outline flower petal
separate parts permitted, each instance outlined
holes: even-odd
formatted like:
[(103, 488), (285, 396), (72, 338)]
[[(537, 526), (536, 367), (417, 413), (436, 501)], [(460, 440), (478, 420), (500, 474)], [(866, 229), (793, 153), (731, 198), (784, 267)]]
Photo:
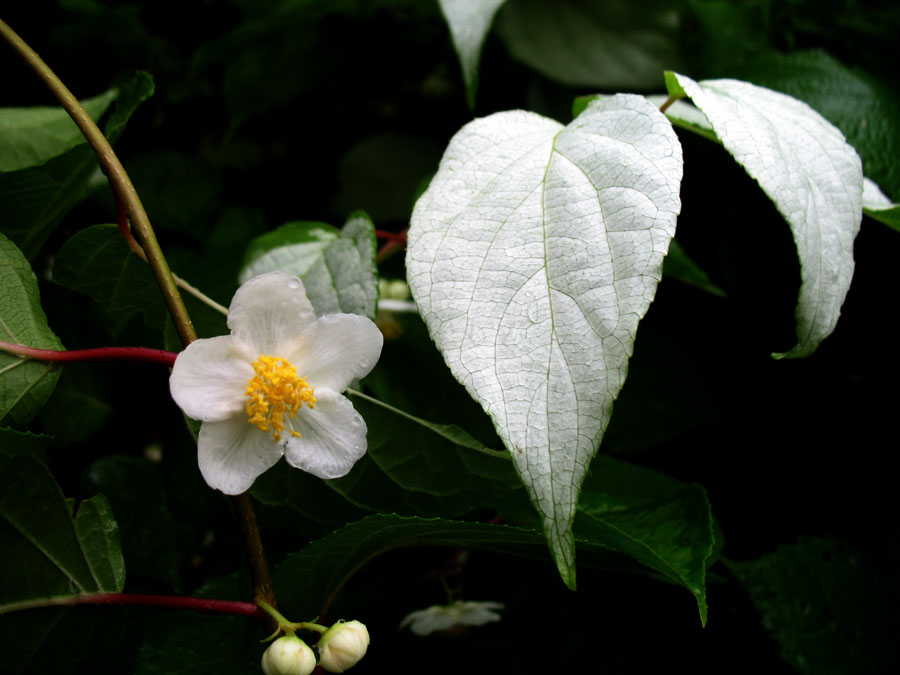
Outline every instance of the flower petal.
[(283, 447), (268, 434), (249, 424), (245, 415), (238, 415), (224, 421), (203, 423), (198, 438), (198, 456), (200, 471), (209, 486), (231, 496), (247, 491), (257, 477), (277, 463), (283, 453)]
[(281, 272), (271, 272), (253, 278), (242, 285), (235, 294), (229, 308), (227, 323), (235, 337), (255, 350), (254, 359), (261, 354), (275, 355), (281, 345), (310, 327), (316, 319), (313, 307), (306, 295), (302, 282), (297, 277)]
[(332, 314), (320, 317), (309, 330), (283, 346), (282, 353), (297, 369), (299, 375), (306, 378), (313, 388), (326, 388), (336, 392), (343, 392), (353, 379), (367, 375), (378, 361), (383, 345), (383, 337), (376, 324), (366, 317), (352, 314)]
[(196, 340), (177, 356), (170, 378), (170, 392), (176, 403), (189, 417), (204, 421), (222, 421), (244, 409), (246, 401), (245, 391), (247, 383), (254, 373), (251, 363), (255, 357), (249, 355), (246, 348), (229, 335), (206, 339)]
[(285, 447), (285, 457), (290, 465), (324, 479), (339, 478), (349, 473), (356, 461), (365, 454), (367, 447), (365, 422), (347, 398), (328, 389), (322, 388), (315, 391), (316, 401), (314, 409), (302, 408), (292, 422), (293, 428), (301, 434), (300, 438), (290, 436)]

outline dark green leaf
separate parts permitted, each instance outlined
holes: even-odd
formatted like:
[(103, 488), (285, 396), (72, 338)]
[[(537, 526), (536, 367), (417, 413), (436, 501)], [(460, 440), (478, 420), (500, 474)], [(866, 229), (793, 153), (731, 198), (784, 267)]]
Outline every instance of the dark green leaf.
[[(256, 624), (243, 617), (198, 614), (191, 612), (168, 612), (156, 618), (149, 628), (139, 653), (135, 674), (140, 675), (236, 675), (258, 672), (260, 659), (267, 646), (259, 642), (264, 637)], [(193, 595), (199, 597), (222, 599), (243, 599), (234, 579), (214, 579)]]
[(729, 568), (748, 592), (751, 600), (762, 616), (762, 624), (780, 644), (783, 658), (802, 672), (817, 675), (860, 674), (897, 672), (900, 666), (896, 637), (899, 626), (896, 609), (900, 595), (891, 570), (880, 570), (865, 554), (846, 543), (833, 538), (802, 537), (797, 543), (783, 546), (755, 561), (727, 562)]
[(312, 544), (299, 553), (293, 554), (274, 569), (274, 580), (280, 594), (282, 608), (292, 616), (317, 616), (330, 596), (339, 592), (341, 586), (359, 565), (390, 549), (413, 546), (466, 546), (508, 553), (527, 553), (534, 556), (549, 556), (542, 534), (537, 531), (500, 525), (378, 514), (345, 526), (327, 537)]
[(664, 493), (657, 501), (640, 506), (623, 507), (621, 501), (604, 493), (582, 491), (575, 523), (576, 536), (624, 553), (650, 568), (659, 572), (671, 581), (688, 589), (696, 597), (702, 625), (706, 623), (707, 614), (706, 595), (706, 561), (713, 552), (714, 538), (710, 509), (704, 489), (697, 485), (688, 485)]
[(34, 434), (7, 428), (0, 428), (0, 462), (15, 455), (29, 455), (39, 459), (43, 456), (43, 452), (53, 440), (52, 436)]
[(152, 327), (162, 327), (165, 314), (165, 308), (154, 278), (147, 264), (129, 249), (116, 225), (95, 225), (79, 232), (68, 240), (55, 258), (53, 276), (55, 282), (76, 291), (88, 294), (95, 300), (103, 305), (111, 318), (114, 331), (122, 328), (131, 317), (140, 312), (144, 314), (145, 322)]
[[(0, 233), (0, 340), (36, 348), (63, 349), (62, 344), (50, 329), (40, 303), (37, 280), (24, 256), (10, 240)], [(0, 351), (0, 425), (23, 426), (38, 412), (52, 392), (60, 373), (52, 363), (28, 360)]]
[[(638, 488), (635, 479), (646, 470), (637, 469), (635, 475), (627, 464), (614, 462), (604, 465), (610, 491), (583, 492), (575, 527), (580, 564), (634, 570), (621, 559), (610, 559), (610, 552), (624, 554), (673, 582), (688, 588), (696, 598), (703, 623), (706, 619), (705, 586), (706, 561), (713, 549), (712, 519), (703, 489), (698, 486), (682, 486), (659, 493), (656, 488), (668, 485), (671, 480), (658, 476), (652, 481), (654, 489)], [(550, 559), (541, 531), (500, 525), (378, 514), (346, 526), (290, 557), (275, 569), (275, 580), (285, 606), (299, 616), (316, 615), (360, 565), (389, 549), (412, 546), (459, 546)], [(619, 482), (631, 485), (625, 498), (616, 494)], [(651, 492), (655, 499), (646, 501)]]
[(329, 482), (330, 486), (344, 495), (352, 502), (377, 511), (392, 511), (413, 515), (455, 517), (491, 505), (497, 499), (510, 493), (521, 491), (521, 485), (507, 452), (488, 449), (458, 426), (430, 423), (363, 395), (351, 392), (351, 400), (367, 421), (369, 450), (366, 457), (373, 465), (366, 463), (346, 477)]
[[(41, 164), (85, 142), (82, 133), (66, 111), (60, 107), (29, 107), (25, 108), (0, 108), (0, 172), (9, 172)], [(83, 106), (94, 121), (98, 120), (117, 97), (119, 91), (111, 89), (96, 97), (81, 102)]]
[(40, 419), (44, 432), (51, 435), (57, 448), (73, 443), (87, 440), (102, 427), (109, 417), (111, 407), (104, 395), (104, 382), (95, 368), (91, 368), (90, 364), (72, 363), (63, 368), (58, 384), (50, 398), (40, 413)]
[(287, 223), (274, 231), (254, 239), (247, 251), (239, 277), (241, 284), (257, 275), (277, 270), (292, 274), (302, 279), (308, 296), (318, 315), (338, 312), (359, 314), (374, 319), (378, 294), (376, 269), (374, 260), (375, 252), (374, 225), (364, 212), (354, 212), (340, 231), (325, 223), (309, 222)]
[(119, 455), (113, 455), (94, 462), (87, 471), (85, 482), (87, 491), (101, 492), (107, 497), (122, 532), (122, 550), (131, 578), (141, 577), (162, 581), (177, 592), (181, 586), (178, 565), (175, 524), (167, 508), (166, 498), (158, 468), (147, 460)]
[(136, 613), (144, 610), (116, 607), (58, 607), (34, 609), (0, 616), (0, 643), (4, 656), (0, 672), (33, 675), (52, 673), (59, 675), (90, 673), (94, 675), (120, 675), (124, 672), (131, 672), (128, 661), (136, 648), (135, 641), (140, 634), (141, 617)]
[(539, 0), (508, 0), (498, 14), (495, 25), (513, 56), (549, 78), (571, 86), (589, 86), (607, 89), (647, 90), (662, 87), (664, 69), (677, 69), (681, 59), (677, 37), (681, 18), (678, 11), (671, 3), (658, 1), (637, 3), (617, 0), (599, 3), (588, 0), (562, 0), (550, 3)]
[(342, 214), (362, 207), (378, 224), (391, 223), (408, 224), (414, 202), (421, 192), (421, 183), (429, 179), (437, 169), (441, 156), (441, 147), (430, 140), (407, 134), (385, 133), (363, 139), (348, 149), (340, 160), (338, 171), (341, 186), (334, 202), (335, 210)]
[(323, 483), (300, 471), (283, 466), (268, 472), (253, 487), (253, 495), (269, 505), (284, 504), (314, 521), (337, 524), (360, 518), (367, 511), (393, 512), (410, 515), (455, 517), (493, 505), (496, 501), (515, 493), (525, 500), (521, 487), (507, 453), (488, 449), (457, 426), (432, 424), (357, 392), (350, 392), (351, 400), (366, 420), (368, 428), (368, 452), (346, 477)]
[(16, 456), (0, 465), (0, 564), (4, 572), (0, 577), (0, 612), (9, 611), (44, 600), (95, 592), (121, 592), (124, 581), (124, 568), (117, 542), (117, 528), (102, 497), (82, 503), (77, 518), (73, 518), (70, 507), (46, 466), (30, 456)]
[(187, 155), (173, 150), (153, 150), (129, 160), (127, 168), (130, 176), (146, 210), (157, 230), (177, 230), (198, 241), (204, 240), (221, 202), (221, 178), (219, 173), (209, 161), (201, 157)]
[[(81, 200), (93, 174), (99, 171), (96, 156), (85, 143), (49, 160), (42, 165), (0, 175), (0, 201), (4, 206), (0, 213), (0, 230), (17, 243), (28, 258), (33, 258), (65, 214)], [(152, 82), (148, 74), (140, 72), (125, 80), (119, 87), (119, 94), (105, 127), (105, 132), (109, 140), (114, 143), (124, 129), (124, 125), (141, 102), (153, 93)]]
[(895, 199), (900, 199), (900, 164), (896, 161), (900, 153), (900, 95), (893, 89), (868, 74), (848, 68), (824, 51), (812, 50), (795, 52), (785, 55), (774, 52), (754, 58), (736, 72), (734, 76), (790, 95), (805, 101), (841, 130), (862, 158), (864, 173)]
[(900, 206), (888, 209), (864, 209), (864, 213), (868, 216), (900, 232)]
[(699, 288), (719, 297), (725, 297), (726, 293), (718, 286), (714, 284), (706, 272), (689, 257), (676, 238), (670, 242), (669, 249), (663, 263), (663, 276), (676, 279), (682, 282)]

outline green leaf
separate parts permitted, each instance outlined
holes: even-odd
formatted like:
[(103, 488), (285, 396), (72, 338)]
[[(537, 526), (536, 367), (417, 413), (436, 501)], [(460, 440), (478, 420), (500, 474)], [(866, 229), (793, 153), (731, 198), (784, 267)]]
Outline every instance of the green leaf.
[(737, 77), (784, 93), (804, 101), (842, 131), (848, 141), (857, 151), (862, 159), (864, 172), (895, 198), (900, 199), (900, 166), (896, 159), (900, 154), (900, 96), (895, 89), (863, 71), (850, 69), (821, 49), (783, 54), (772, 52), (749, 59), (743, 68), (737, 71)]
[(432, 141), (421, 137), (402, 133), (381, 133), (364, 138), (347, 149), (340, 159), (338, 170), (340, 189), (333, 202), (333, 209), (339, 213), (350, 212), (363, 206), (373, 220), (382, 223), (395, 223), (406, 226), (414, 204), (439, 162), (442, 148)]
[[(175, 611), (162, 614), (152, 622), (141, 646), (134, 671), (135, 675), (206, 675), (213, 672), (219, 675), (242, 675), (259, 672), (259, 660), (267, 645), (259, 643), (263, 636), (256, 624), (243, 617), (201, 614), (193, 612)], [(222, 599), (245, 599), (233, 578), (220, 578), (208, 582), (195, 593), (195, 597)]]
[(142, 313), (148, 326), (161, 328), (166, 311), (154, 278), (146, 262), (131, 251), (116, 225), (95, 225), (82, 230), (68, 239), (54, 260), (53, 278), (56, 283), (76, 291), (90, 295), (93, 299), (102, 304), (111, 318), (114, 332), (122, 328), (134, 314)]
[[(62, 344), (50, 329), (40, 303), (37, 280), (24, 256), (10, 240), (0, 233), (0, 340), (36, 348), (63, 349)], [(28, 360), (0, 351), (0, 425), (23, 426), (38, 412), (52, 392), (60, 373), (52, 363)]]
[(662, 86), (662, 71), (682, 62), (678, 38), (681, 19), (679, 12), (671, 3), (658, 0), (636, 3), (625, 0), (607, 0), (601, 3), (590, 0), (558, 0), (552, 3), (541, 0), (508, 0), (498, 15), (496, 24), (499, 34), (514, 57), (551, 79), (567, 85), (630, 90), (653, 89)]
[(666, 70), (664, 73), (664, 80), (666, 89), (668, 93), (668, 98), (677, 99), (675, 100), (681, 99), (687, 96), (685, 91), (678, 81), (674, 72), (670, 70)]
[(44, 431), (53, 437), (55, 447), (60, 448), (73, 443), (86, 441), (104, 425), (109, 417), (112, 408), (104, 395), (104, 381), (96, 369), (85, 363), (70, 363), (63, 368), (58, 384), (48, 402), (40, 412), (40, 421)]
[(781, 646), (782, 657), (801, 672), (816, 675), (893, 672), (900, 668), (900, 659), (895, 640), (897, 628), (896, 608), (898, 600), (897, 585), (883, 582), (891, 575), (880, 569), (865, 554), (846, 543), (833, 538), (802, 537), (794, 544), (784, 545), (757, 560), (744, 562), (727, 561), (728, 567), (744, 587), (762, 617), (762, 624)]
[[(85, 143), (47, 161), (42, 166), (25, 168), (18, 171), (0, 174), (0, 202), (5, 206), (0, 212), (0, 230), (18, 245), (29, 259), (33, 259), (53, 230), (67, 213), (82, 199), (92, 176), (99, 171), (96, 156)], [(119, 93), (104, 129), (107, 137), (113, 144), (121, 134), (127, 121), (135, 110), (153, 91), (152, 79), (147, 73), (139, 72), (124, 81), (118, 89)]]
[(874, 182), (865, 177), (864, 182), (862, 201), (864, 214), (900, 232), (900, 204), (892, 203)]
[(495, 15), (505, 0), (439, 0), (440, 7), (450, 30), (452, 39), (460, 64), (466, 88), (467, 101), (470, 109), (474, 108), (478, 85), (479, 61), (483, 44)]
[[(9, 172), (41, 164), (85, 142), (83, 135), (66, 111), (60, 107), (23, 107), (19, 108), (0, 108), (0, 172)], [(95, 123), (103, 115), (118, 95), (118, 90), (111, 89), (98, 96), (81, 102)]]
[(16, 455), (28, 455), (38, 459), (42, 457), (45, 450), (53, 440), (52, 436), (34, 434), (27, 432), (23, 432), (8, 428), (0, 428), (0, 462)]
[(676, 238), (671, 241), (663, 266), (663, 276), (673, 278), (706, 291), (720, 297), (725, 297), (727, 293), (718, 286), (714, 284), (706, 272), (689, 257)]
[(289, 223), (252, 241), (239, 274), (241, 284), (255, 276), (277, 270), (298, 276), (303, 281), (308, 296), (318, 315), (340, 312), (359, 314), (374, 319), (378, 294), (377, 275), (374, 258), (376, 248), (374, 226), (366, 214), (360, 211), (352, 214), (341, 231), (325, 223), (309, 222)]
[[(543, 537), (537, 531), (512, 526), (383, 514), (377, 514), (346, 526), (290, 556), (274, 570), (274, 581), (280, 593), (282, 609), (292, 615), (316, 615), (335, 596), (360, 565), (389, 550), (402, 547), (421, 546), (469, 547), (507, 554), (544, 558), (546, 551)], [(687, 486), (673, 491), (654, 504), (624, 508), (620, 504), (606, 511), (596, 505), (577, 520), (585, 532), (579, 531), (576, 541), (586, 563), (610, 567), (610, 551), (627, 555), (678, 584), (688, 586), (696, 596), (705, 621), (704, 573), (711, 542), (709, 509), (702, 488)], [(620, 556), (614, 567), (622, 568)]]
[(702, 625), (706, 624), (707, 614), (705, 582), (706, 578), (706, 562), (713, 552), (714, 538), (710, 509), (704, 489), (696, 484), (673, 489), (660, 497), (658, 501), (624, 508), (621, 500), (600, 492), (582, 491), (575, 523), (575, 531), (577, 536), (622, 552), (660, 573), (672, 582), (686, 587), (696, 598)]
[(113, 455), (96, 461), (88, 468), (84, 481), (84, 487), (87, 492), (100, 492), (107, 498), (122, 532), (121, 547), (131, 578), (155, 579), (164, 583), (177, 592), (181, 590), (178, 553), (176, 543), (176, 525), (167, 507), (166, 498), (158, 468), (147, 460), (119, 455)]
[(834, 329), (853, 274), (853, 243), (861, 222), (863, 177), (860, 159), (838, 130), (806, 104), (789, 96), (736, 80), (714, 80), (698, 83), (685, 76), (676, 74), (678, 81), (709, 121), (723, 145), (759, 184), (785, 218), (793, 233), (801, 265), (802, 283), (796, 311), (798, 344), (789, 352), (773, 356), (795, 358), (810, 355)]
[(651, 303), (680, 206), (679, 191), (682, 168), (680, 145), (667, 119), (641, 96), (622, 95), (597, 100), (567, 127), (532, 113), (506, 111), (468, 124), (453, 138), (431, 185), (415, 206), (408, 240), (407, 269), (410, 288), (434, 340), (454, 375), (491, 416), (543, 521), (549, 544), (566, 584), (574, 586), (574, 551), (571, 530), (580, 484), (608, 423), (614, 401), (624, 381), (638, 323)]
[(454, 517), (491, 505), (496, 499), (522, 488), (507, 453), (488, 449), (458, 426), (434, 424), (407, 414), (393, 407), (356, 392), (348, 392), (355, 406), (367, 421), (369, 449), (366, 456), (375, 466), (364, 473), (355, 471), (345, 477), (327, 483), (352, 502), (370, 509), (428, 516)]
[[(253, 487), (253, 495), (265, 503), (287, 505), (308, 518), (327, 523), (343, 523), (361, 517), (367, 511), (392, 512), (409, 515), (456, 517), (493, 505), (499, 500), (522, 489), (507, 453), (490, 450), (459, 427), (430, 423), (353, 390), (347, 393), (366, 421), (368, 429), (368, 450), (349, 475), (343, 478), (323, 482), (314, 480), (302, 472), (284, 467), (263, 475)], [(342, 505), (334, 500), (338, 495), (345, 500)]]
[(125, 578), (125, 565), (119, 541), (119, 529), (108, 501), (102, 493), (81, 502), (75, 522), (76, 534), (86, 559), (90, 561), (93, 574), (99, 589), (110, 592), (124, 588)]
[(42, 601), (99, 592), (121, 592), (124, 582), (124, 565), (118, 545), (117, 526), (111, 517), (108, 506), (102, 496), (82, 502), (76, 519), (72, 515), (71, 508), (46, 466), (33, 457), (17, 455), (0, 465), (0, 560), (4, 573), (0, 578), (0, 613), (31, 606)]
[(109, 606), (84, 606), (75, 608), (65, 607), (51, 607), (0, 615), (0, 647), (4, 652), (3, 674), (24, 673), (28, 675), (51, 673), (58, 675), (89, 673), (93, 675), (120, 675), (137, 647), (134, 643), (140, 632), (141, 617), (138, 612), (147, 610)]

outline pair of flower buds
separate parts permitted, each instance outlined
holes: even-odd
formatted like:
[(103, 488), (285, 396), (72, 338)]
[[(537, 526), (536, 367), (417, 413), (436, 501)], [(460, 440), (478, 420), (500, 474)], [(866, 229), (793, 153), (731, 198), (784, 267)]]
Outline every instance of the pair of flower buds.
[[(369, 634), (364, 624), (354, 620), (349, 622), (339, 622), (335, 624), (324, 633), (317, 644), (319, 655), (318, 663), (328, 672), (341, 673), (354, 665), (365, 655), (369, 642)], [(286, 635), (274, 641), (263, 655), (261, 665), (265, 675), (310, 675), (317, 664), (315, 653), (304, 641), (294, 635)]]

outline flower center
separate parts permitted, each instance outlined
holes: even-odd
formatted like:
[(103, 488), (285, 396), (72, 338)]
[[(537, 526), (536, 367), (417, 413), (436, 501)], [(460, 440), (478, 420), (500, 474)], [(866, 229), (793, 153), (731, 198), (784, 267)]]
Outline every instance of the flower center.
[(285, 417), (293, 418), (304, 403), (312, 409), (315, 404), (314, 389), (307, 384), (306, 378), (297, 376), (296, 367), (285, 359), (260, 354), (258, 359), (252, 364), (256, 375), (248, 381), (245, 393), (248, 397), (246, 408), (249, 423), (266, 432), (270, 431), (274, 440), (279, 442), (287, 420), (291, 436), (300, 437), (300, 433), (293, 430), (289, 421)]

